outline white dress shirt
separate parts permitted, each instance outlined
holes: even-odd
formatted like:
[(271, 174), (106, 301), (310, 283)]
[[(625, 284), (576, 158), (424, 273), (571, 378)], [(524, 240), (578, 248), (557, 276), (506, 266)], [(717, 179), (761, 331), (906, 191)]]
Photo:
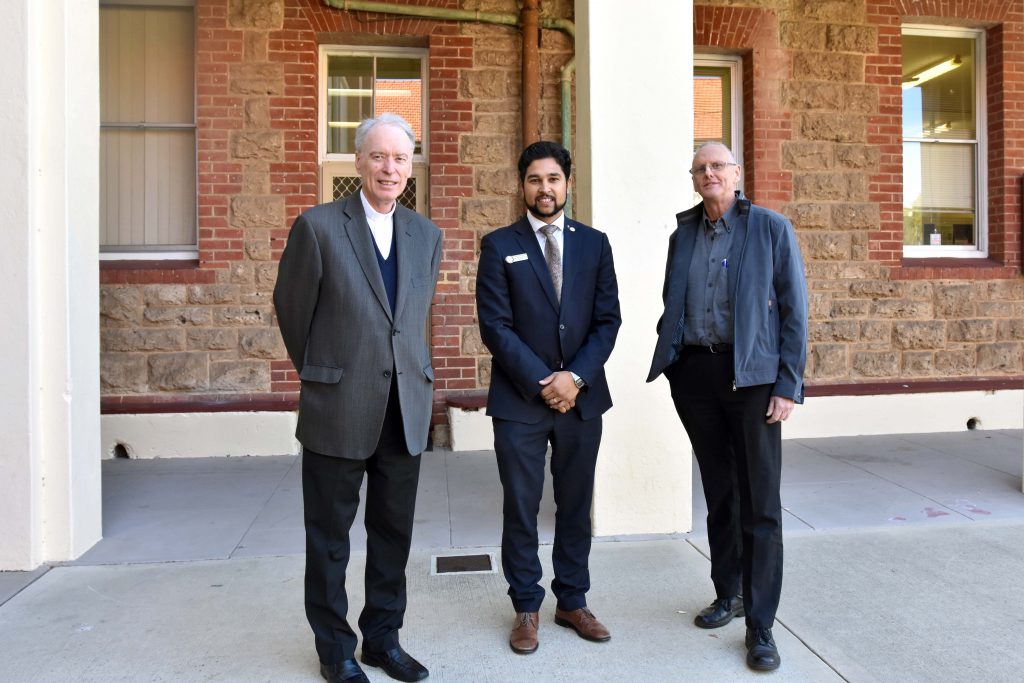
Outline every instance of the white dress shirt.
[(393, 238), (393, 219), (397, 202), (388, 214), (382, 214), (376, 211), (369, 203), (361, 189), (359, 194), (370, 229), (377, 247), (386, 261), (390, 254)]

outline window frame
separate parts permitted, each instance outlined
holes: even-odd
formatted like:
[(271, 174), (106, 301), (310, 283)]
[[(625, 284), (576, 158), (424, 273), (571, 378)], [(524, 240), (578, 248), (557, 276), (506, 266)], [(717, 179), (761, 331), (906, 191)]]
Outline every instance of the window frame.
[[(974, 140), (976, 245), (902, 245), (903, 258), (912, 259), (955, 258), (962, 259), (986, 259), (989, 253), (988, 186), (988, 114), (986, 48), (986, 33), (984, 29), (928, 24), (902, 24), (900, 38), (907, 35), (973, 39), (975, 48), (974, 100), (976, 128)], [(901, 172), (905, 175), (905, 162), (902, 158), (903, 146), (907, 143), (948, 144), (965, 144), (969, 140), (958, 140), (947, 142), (935, 139), (904, 136), (902, 125), (903, 109), (901, 92)]]
[(733, 55), (702, 53), (694, 53), (693, 67), (729, 68), (730, 74), (730, 91), (731, 109), (730, 136), (732, 143), (732, 152), (738, 163), (742, 164), (743, 140), (743, 86), (742, 82), (743, 70), (742, 56), (738, 55)]
[(318, 97), (317, 146), (319, 163), (332, 162), (354, 162), (355, 153), (327, 153), (327, 84), (328, 58), (334, 56), (369, 57), (374, 58), (385, 57), (415, 57), (420, 59), (421, 71), (421, 137), (420, 152), (413, 155), (413, 163), (425, 163), (429, 142), (428, 108), (429, 100), (428, 84), (429, 80), (429, 50), (424, 48), (347, 46), (341, 45), (319, 45), (318, 82)]
[(192, 123), (156, 123), (148, 125), (144, 122), (138, 123), (105, 123), (100, 119), (100, 130), (133, 129), (141, 130), (154, 129), (191, 129), (193, 133), (193, 160), (195, 195), (195, 243), (185, 245), (169, 245), (166, 249), (155, 248), (159, 245), (143, 245), (137, 248), (130, 245), (99, 245), (99, 261), (172, 261), (195, 260), (199, 258), (199, 201), (198, 114), (197, 63), (195, 52), (198, 38), (197, 31), (197, 14), (195, 10), (195, 0), (99, 0), (97, 8), (118, 6), (143, 8), (150, 7), (192, 7), (192, 28), (193, 62), (192, 84), (193, 94)]
[[(730, 125), (731, 149), (734, 157), (743, 170), (741, 174), (738, 189), (743, 191), (745, 182), (746, 170), (743, 157), (744, 141), (743, 137), (744, 125), (743, 92), (743, 57), (738, 55), (694, 52), (693, 67), (727, 68), (730, 72), (730, 95), (731, 117)], [(698, 203), (703, 200), (697, 192), (693, 190), (692, 195), (694, 203)], [(691, 92), (693, 84), (691, 75)]]

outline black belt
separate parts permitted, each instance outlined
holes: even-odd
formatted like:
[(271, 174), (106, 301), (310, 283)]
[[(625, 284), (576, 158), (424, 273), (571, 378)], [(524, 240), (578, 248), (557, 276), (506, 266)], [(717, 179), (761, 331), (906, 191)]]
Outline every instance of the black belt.
[(684, 345), (682, 348), (683, 352), (692, 353), (708, 353), (712, 354), (723, 353), (727, 353), (733, 351), (733, 345), (728, 343), (713, 343), (715, 344), (699, 345)]

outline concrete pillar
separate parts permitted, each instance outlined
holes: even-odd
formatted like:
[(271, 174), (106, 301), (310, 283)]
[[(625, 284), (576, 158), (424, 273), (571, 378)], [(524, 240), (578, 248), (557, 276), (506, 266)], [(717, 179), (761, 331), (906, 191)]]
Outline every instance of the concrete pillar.
[(0, 165), (0, 219), (6, 244), (0, 255), (3, 295), (0, 299), (0, 351), (6, 361), (0, 389), (0, 434), (5, 435), (0, 448), (0, 570), (26, 570), (45, 562), (73, 559), (90, 547), (102, 536), (99, 436), (98, 263), (98, 12), (95, 0), (11, 0), (0, 5), (0, 42), (5, 48), (5, 68), (0, 70), (0, 136), (6, 149)]
[(668, 237), (675, 226), (674, 214), (692, 205), (688, 169), (692, 154), (692, 0), (649, 0), (628, 5), (602, 0), (576, 0), (577, 50), (577, 212), (579, 219), (609, 234), (616, 265), (624, 321), (607, 371), (615, 406), (606, 416), (595, 489), (594, 530), (597, 536), (681, 532), (691, 528), (691, 449), (672, 406), (666, 380), (644, 384), (655, 342), (655, 326), (662, 310), (661, 294)]

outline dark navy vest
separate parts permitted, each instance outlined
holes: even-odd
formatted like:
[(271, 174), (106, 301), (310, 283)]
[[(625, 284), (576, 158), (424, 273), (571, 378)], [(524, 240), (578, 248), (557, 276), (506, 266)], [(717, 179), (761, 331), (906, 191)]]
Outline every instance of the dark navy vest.
[(393, 317), (395, 312), (397, 289), (397, 240), (395, 237), (393, 227), (392, 246), (388, 259), (384, 258), (371, 232), (371, 239), (374, 245), (375, 253), (381, 273), (386, 291), (388, 301)]

